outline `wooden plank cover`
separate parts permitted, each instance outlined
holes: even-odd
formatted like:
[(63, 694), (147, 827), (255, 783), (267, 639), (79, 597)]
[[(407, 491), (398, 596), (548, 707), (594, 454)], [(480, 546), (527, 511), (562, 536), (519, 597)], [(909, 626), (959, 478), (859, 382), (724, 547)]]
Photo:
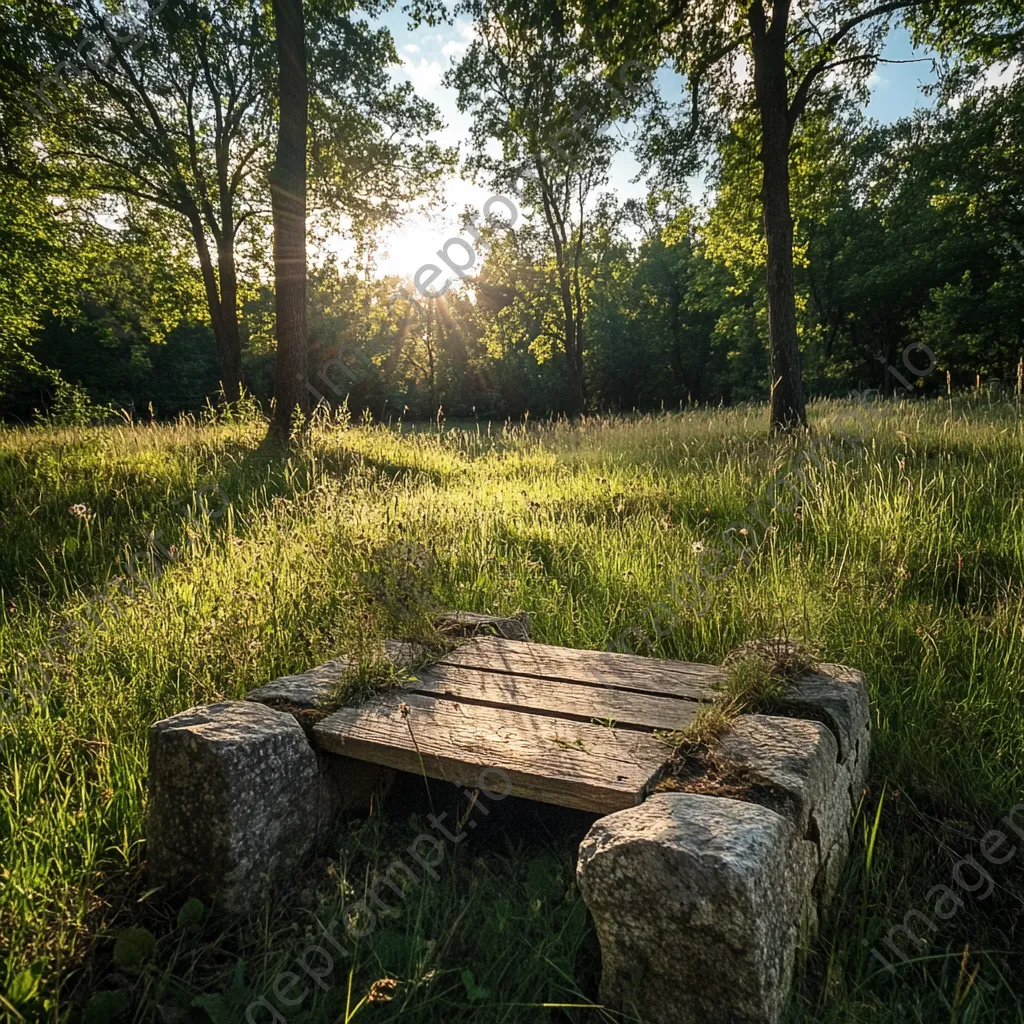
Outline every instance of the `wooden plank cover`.
[(472, 640), (442, 658), (439, 664), (544, 678), (604, 687), (700, 700), (710, 700), (719, 695), (716, 688), (726, 680), (726, 673), (722, 668), (694, 663), (655, 659), (620, 653), (562, 648), (530, 642), (481, 637)]
[(447, 697), (585, 722), (613, 723), (617, 726), (637, 729), (673, 731), (687, 729), (694, 720), (700, 705), (695, 701), (672, 696), (654, 695), (627, 690), (570, 683), (531, 676), (485, 671), (440, 664), (419, 672), (417, 681), (408, 685), (409, 691)]
[[(623, 730), (502, 708), (435, 698), (425, 694), (400, 692), (333, 713), (313, 727), (315, 740), (326, 750), (475, 788), (482, 768), (497, 767), (509, 775), (513, 795), (604, 814), (640, 803), (646, 786), (670, 753), (667, 745), (651, 733)], [(493, 775), (488, 783), (496, 789)]]

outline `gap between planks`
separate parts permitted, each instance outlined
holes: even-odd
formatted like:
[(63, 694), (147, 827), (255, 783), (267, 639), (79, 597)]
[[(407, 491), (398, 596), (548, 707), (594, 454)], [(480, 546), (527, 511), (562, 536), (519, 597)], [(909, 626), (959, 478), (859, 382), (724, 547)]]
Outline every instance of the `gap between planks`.
[(515, 675), (437, 664), (423, 671), (406, 687), (407, 691), (465, 702), (584, 722), (590, 722), (641, 731), (679, 731), (688, 728), (696, 718), (700, 704), (695, 700), (615, 688), (598, 687), (531, 676)]
[(677, 661), (653, 659), (625, 653), (570, 649), (529, 642), (485, 637), (472, 640), (439, 659), (437, 666), (475, 669), (492, 673), (532, 677), (593, 687), (600, 687), (695, 701), (709, 701), (717, 698), (727, 677), (725, 670), (718, 667)]

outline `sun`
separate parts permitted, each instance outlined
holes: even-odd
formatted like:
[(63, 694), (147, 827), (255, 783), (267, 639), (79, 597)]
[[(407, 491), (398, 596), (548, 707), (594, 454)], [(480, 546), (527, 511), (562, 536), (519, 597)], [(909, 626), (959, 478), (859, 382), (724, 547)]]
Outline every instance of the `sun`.
[[(408, 211), (392, 228), (383, 230), (375, 242), (372, 254), (372, 275), (379, 277), (396, 277), (405, 281), (414, 281), (419, 270), (432, 265), (450, 277), (453, 272), (439, 253), (450, 240), (459, 239), (473, 246), (474, 268), (479, 268), (485, 254), (463, 227), (463, 215), (467, 210), (475, 213), (478, 224), (482, 218), (482, 212), (492, 192), (468, 182), (454, 178), (446, 182), (435, 204), (426, 203)], [(342, 229), (328, 235), (322, 242), (322, 252), (335, 256), (340, 264), (347, 264), (355, 256), (355, 246), (350, 234)], [(468, 254), (463, 247), (455, 245), (458, 260), (463, 261)]]
[[(491, 194), (489, 190), (462, 179), (453, 177), (447, 180), (433, 203), (429, 201), (418, 209), (410, 212), (389, 232), (380, 239), (376, 255), (376, 273), (382, 276), (390, 275), (412, 279), (420, 268), (431, 264), (444, 266), (438, 252), (452, 238), (469, 238), (462, 226), (462, 217), (467, 208), (481, 218), (480, 212)], [(478, 262), (483, 254), (477, 251)]]
[(421, 214), (415, 214), (408, 217), (379, 244), (376, 261), (376, 271), (378, 275), (413, 279), (418, 269), (426, 265), (438, 262), (437, 251), (456, 229), (455, 224), (446, 224), (447, 218), (431, 218)]

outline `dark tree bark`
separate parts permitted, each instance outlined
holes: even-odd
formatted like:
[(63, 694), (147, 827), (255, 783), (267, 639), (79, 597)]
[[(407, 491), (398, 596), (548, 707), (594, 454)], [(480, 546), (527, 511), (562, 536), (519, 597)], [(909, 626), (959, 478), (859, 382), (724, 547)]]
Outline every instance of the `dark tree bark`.
[[(563, 345), (565, 354), (571, 406), (570, 412), (574, 415), (582, 415), (586, 408), (586, 395), (582, 353), (581, 324), (574, 303), (572, 269), (569, 264), (566, 248), (569, 241), (564, 222), (551, 184), (548, 179), (543, 162), (539, 157), (535, 157), (534, 163), (541, 192), (543, 208), (554, 250), (559, 293), (563, 316)], [(579, 295), (577, 261), (577, 295)]]
[(273, 0), (273, 11), (277, 40), (279, 84), (279, 123), (275, 165), (271, 173), (271, 195), (273, 216), (277, 354), (275, 376), (275, 408), (270, 431), (284, 438), (289, 436), (296, 410), (304, 414), (309, 408), (307, 383), (308, 365), (306, 311), (306, 159), (308, 99), (304, 17), (302, 0)]
[(193, 203), (186, 207), (186, 214), (197, 251), (217, 351), (221, 377), (221, 384), (226, 402), (233, 403), (239, 401), (241, 388), (241, 360), (233, 245), (229, 252), (219, 251), (216, 269), (207, 242), (201, 215), (197, 206)]
[(229, 181), (229, 145), (226, 141), (217, 147), (217, 170), (220, 205), (220, 230), (216, 237), (218, 256), (218, 275), (220, 287), (221, 319), (224, 354), (222, 358), (222, 374), (231, 380), (232, 397), (225, 382), (224, 388), (226, 397), (229, 402), (237, 401), (240, 396), (240, 387), (242, 378), (241, 345), (238, 317), (238, 291), (235, 255), (235, 241), (237, 226), (233, 204), (233, 190)]
[(579, 334), (580, 326), (574, 308), (571, 285), (566, 275), (559, 271), (559, 290), (563, 311), (564, 325), (563, 340), (567, 363), (571, 408), (573, 415), (581, 415), (586, 409), (586, 397), (582, 361), (582, 352)]
[(767, 290), (769, 329), (771, 393), (769, 415), (770, 429), (774, 432), (806, 428), (807, 420), (797, 333), (793, 260), (793, 223), (790, 201), (789, 151), (791, 131), (786, 60), (786, 35), (789, 7), (788, 0), (776, 0), (770, 28), (767, 23), (762, 0), (753, 0), (748, 11), (748, 19), (751, 26), (755, 92), (762, 128), (761, 160), (763, 167), (762, 200), (767, 252)]
[(771, 384), (770, 429), (774, 432), (808, 428), (796, 325), (793, 255), (793, 226), (789, 190), (789, 153), (793, 129), (805, 111), (813, 84), (831, 69), (876, 58), (868, 52), (835, 58), (838, 46), (862, 23), (918, 4), (921, 0), (888, 0), (851, 15), (826, 39), (821, 39), (821, 57), (803, 74), (790, 101), (787, 61), (787, 40), (792, 0), (768, 0), (771, 13), (770, 26), (764, 0), (750, 0), (747, 12), (754, 69), (754, 90), (761, 121), (763, 178), (762, 199), (767, 251), (767, 288), (769, 319)]
[(238, 315), (237, 281), (234, 246), (232, 241), (222, 240), (218, 247), (218, 275), (220, 283), (220, 306), (222, 339), (218, 339), (218, 350), (221, 354), (221, 368), (225, 398), (229, 403), (236, 402), (240, 397), (240, 386), (242, 378), (241, 345)]

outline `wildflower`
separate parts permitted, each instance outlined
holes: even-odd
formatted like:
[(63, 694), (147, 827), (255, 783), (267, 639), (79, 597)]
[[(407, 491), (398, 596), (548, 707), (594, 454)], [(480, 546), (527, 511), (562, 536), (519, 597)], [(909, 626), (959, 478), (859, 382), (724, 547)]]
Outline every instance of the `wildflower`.
[(745, 537), (749, 535), (749, 530), (746, 528), (742, 528), (738, 531), (740, 535)]
[(387, 978), (383, 978), (374, 982), (370, 989), (367, 998), (368, 1002), (373, 1003), (383, 1003), (390, 1002), (393, 998), (398, 984), (395, 979)]
[(77, 503), (72, 505), (68, 508), (68, 512), (75, 517), (83, 519), (87, 519), (91, 517), (92, 513), (87, 505), (81, 503)]
[(700, 540), (692, 542), (691, 547), (692, 551), (696, 554), (700, 554), (704, 549), (704, 545)]

